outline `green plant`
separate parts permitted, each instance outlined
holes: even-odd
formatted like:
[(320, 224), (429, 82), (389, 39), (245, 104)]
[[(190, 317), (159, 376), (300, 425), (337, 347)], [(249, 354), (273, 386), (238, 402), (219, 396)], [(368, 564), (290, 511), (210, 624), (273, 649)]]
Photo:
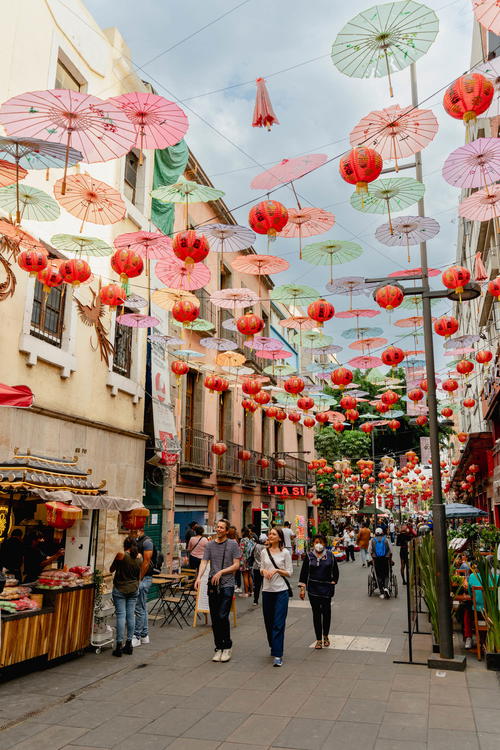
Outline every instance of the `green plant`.
[(437, 582), (436, 573), (436, 559), (434, 538), (432, 534), (426, 534), (421, 540), (419, 544), (415, 546), (416, 554), (416, 563), (419, 569), (422, 594), (425, 602), (428, 609), (431, 626), (435, 642), (439, 641), (438, 600)]
[(488, 628), (486, 638), (486, 647), (488, 651), (498, 653), (500, 652), (500, 617), (498, 585), (499, 581), (498, 562), (495, 556), (493, 567), (490, 567), (488, 559), (483, 555), (478, 555), (477, 560), (477, 573), (482, 589), (484, 609), (484, 613)]
[(479, 539), (488, 550), (494, 551), (500, 542), (500, 529), (499, 529), (493, 525), (478, 525)]
[(318, 533), (320, 533), (324, 535), (324, 536), (328, 538), (328, 536), (332, 534), (331, 533), (332, 528), (330, 524), (327, 520), (324, 520), (319, 523), (318, 528)]

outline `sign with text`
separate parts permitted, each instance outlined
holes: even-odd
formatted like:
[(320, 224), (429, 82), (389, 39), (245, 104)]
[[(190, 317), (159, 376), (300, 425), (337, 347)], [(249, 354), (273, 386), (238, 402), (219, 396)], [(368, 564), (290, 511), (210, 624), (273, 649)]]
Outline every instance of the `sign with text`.
[(283, 498), (306, 497), (306, 484), (269, 484), (267, 487), (267, 494)]

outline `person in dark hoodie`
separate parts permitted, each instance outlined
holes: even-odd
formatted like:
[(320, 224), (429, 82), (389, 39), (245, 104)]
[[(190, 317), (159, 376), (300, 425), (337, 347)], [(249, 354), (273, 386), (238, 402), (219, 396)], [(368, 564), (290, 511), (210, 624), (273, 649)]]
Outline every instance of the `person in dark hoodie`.
[(332, 552), (326, 549), (326, 539), (321, 533), (316, 533), (313, 538), (313, 546), (304, 558), (299, 578), (300, 597), (303, 601), (307, 589), (313, 616), (313, 620), (316, 638), (316, 649), (330, 646), (329, 633), (331, 621), (331, 608), (332, 600), (339, 577), (339, 570), (337, 562)]

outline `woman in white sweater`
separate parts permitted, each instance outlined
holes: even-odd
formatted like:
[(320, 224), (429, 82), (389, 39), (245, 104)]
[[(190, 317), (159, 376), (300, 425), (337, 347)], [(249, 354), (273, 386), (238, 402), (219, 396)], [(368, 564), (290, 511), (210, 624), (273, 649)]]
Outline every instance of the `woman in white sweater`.
[(263, 577), (262, 603), (264, 619), (268, 641), (274, 661), (272, 666), (281, 667), (283, 662), (284, 638), (289, 596), (291, 588), (288, 578), (292, 575), (293, 570), (291, 555), (284, 547), (284, 536), (281, 528), (273, 528), (269, 531), (267, 547), (261, 554), (260, 571)]

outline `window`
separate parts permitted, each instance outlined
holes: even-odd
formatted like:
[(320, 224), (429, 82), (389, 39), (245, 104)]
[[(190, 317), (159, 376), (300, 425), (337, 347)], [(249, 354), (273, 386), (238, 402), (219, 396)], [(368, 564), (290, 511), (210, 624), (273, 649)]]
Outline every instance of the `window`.
[(124, 194), (134, 205), (136, 201), (136, 193), (138, 185), (138, 176), (139, 158), (135, 151), (131, 151), (126, 155), (125, 160), (124, 187)]
[(233, 434), (232, 433), (232, 407), (231, 392), (227, 391), (220, 394), (219, 407), (219, 440), (228, 441), (232, 441)]
[(254, 417), (252, 413), (248, 412), (247, 410), (243, 410), (244, 432), (244, 447), (249, 450), (253, 450), (253, 421)]
[[(115, 329), (113, 365), (113, 371), (123, 377), (130, 378), (132, 358), (132, 346), (133, 328), (128, 326), (124, 326), (117, 323)], [(132, 312), (130, 309), (124, 308), (124, 313)]]
[(67, 89), (79, 92), (84, 88), (84, 84), (80, 81), (77, 78), (70, 70), (68, 66), (60, 59), (58, 59), (56, 71), (55, 89)]
[(37, 280), (35, 283), (33, 303), (31, 319), (30, 334), (35, 337), (57, 346), (61, 348), (63, 330), (65, 303), (65, 286), (58, 288), (52, 288), (47, 296), (43, 289), (43, 285)]

